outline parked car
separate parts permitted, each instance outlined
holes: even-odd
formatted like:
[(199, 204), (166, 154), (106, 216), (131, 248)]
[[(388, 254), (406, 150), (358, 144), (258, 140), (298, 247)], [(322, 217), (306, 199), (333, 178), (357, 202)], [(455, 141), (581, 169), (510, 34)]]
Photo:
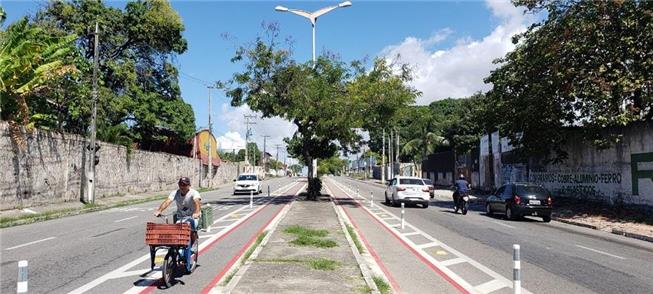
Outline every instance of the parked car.
[(256, 194), (262, 193), (262, 189), (260, 179), (257, 174), (244, 173), (239, 175), (237, 179), (234, 179), (234, 187), (233, 194), (235, 195), (239, 193), (248, 193), (253, 192)]
[(435, 188), (431, 180), (429, 179), (423, 179), (424, 183), (429, 187), (430, 198), (433, 199), (434, 197), (434, 188)]
[(489, 216), (495, 213), (504, 213), (508, 219), (516, 219), (525, 216), (537, 216), (542, 218), (544, 222), (550, 222), (553, 199), (549, 191), (539, 185), (528, 183), (514, 183), (501, 186), (497, 191), (486, 200), (486, 212)]
[(397, 207), (400, 203), (413, 204), (421, 204), (423, 208), (429, 207), (430, 193), (429, 187), (424, 183), (423, 179), (415, 177), (397, 177), (390, 180), (388, 186), (385, 191), (385, 200), (386, 204), (390, 204)]

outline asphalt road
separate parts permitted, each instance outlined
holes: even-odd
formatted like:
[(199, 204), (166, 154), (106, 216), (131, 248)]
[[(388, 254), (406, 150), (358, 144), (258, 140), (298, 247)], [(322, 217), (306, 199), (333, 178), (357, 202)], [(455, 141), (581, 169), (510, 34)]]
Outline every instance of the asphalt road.
[[(16, 293), (17, 263), (21, 260), (29, 260), (29, 293), (68, 293), (80, 288), (100, 279), (100, 283), (88, 289), (87, 293), (112, 293), (128, 291), (140, 292), (148, 282), (146, 275), (140, 275), (149, 271), (149, 256), (145, 262), (142, 257), (150, 252), (144, 241), (146, 222), (159, 222), (152, 214), (161, 202), (157, 201), (80, 215), (4, 229), (0, 233), (2, 261), (0, 268), (0, 293)], [(211, 203), (214, 209), (214, 221), (231, 213), (223, 227), (236, 220), (252, 215), (233, 231), (217, 240), (215, 235), (221, 232), (220, 223), (215, 224), (211, 233), (200, 232), (200, 242), (211, 242), (210, 247), (200, 254), (200, 265), (193, 275), (180, 277), (180, 282), (166, 293), (199, 293), (217, 273), (261, 227), (289, 198), (277, 197), (271, 203), (265, 192), (269, 184), (273, 193), (280, 187), (289, 194), (297, 191), (301, 183), (292, 184), (298, 178), (281, 178), (264, 182), (263, 194), (255, 197), (256, 204), (253, 209), (249, 209), (249, 195), (233, 196), (231, 186), (208, 192), (202, 193), (203, 203)], [(169, 207), (167, 212), (172, 212), (175, 208), (174, 204)], [(261, 212), (255, 211), (260, 206)]]
[[(406, 222), (478, 263), (508, 279), (512, 279), (512, 244), (520, 244), (522, 260), (522, 286), (533, 293), (653, 293), (653, 244), (644, 241), (636, 240), (557, 222), (544, 223), (538, 218), (529, 218), (519, 221), (508, 221), (499, 216), (487, 216), (482, 203), (472, 205), (469, 213), (465, 216), (453, 213), (451, 201), (437, 198), (432, 200), (428, 209), (417, 207), (407, 207), (405, 218)], [(348, 178), (332, 178), (355, 191), (359, 189), (362, 203), (368, 203), (371, 191), (375, 196), (376, 203), (392, 214), (399, 216), (402, 209), (381, 204), (385, 188), (376, 184), (366, 183)], [(474, 285), (474, 273), (462, 277), (470, 277), (470, 283)], [(461, 267), (460, 272), (472, 271)]]

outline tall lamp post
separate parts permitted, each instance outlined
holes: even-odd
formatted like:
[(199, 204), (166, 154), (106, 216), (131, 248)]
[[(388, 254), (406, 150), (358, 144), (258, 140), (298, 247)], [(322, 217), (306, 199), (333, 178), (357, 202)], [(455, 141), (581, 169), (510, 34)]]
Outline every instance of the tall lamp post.
[[(343, 8), (351, 6), (353, 4), (349, 1), (345, 1), (335, 6), (331, 6), (320, 9), (311, 13), (302, 10), (296, 9), (290, 9), (280, 5), (275, 7), (275, 10), (281, 12), (290, 12), (295, 14), (306, 18), (310, 21), (312, 28), (312, 54), (313, 64), (316, 65), (315, 33), (315, 29), (317, 18), (329, 12), (338, 8)], [(314, 159), (312, 165), (313, 163), (313, 177), (317, 177), (317, 159)]]

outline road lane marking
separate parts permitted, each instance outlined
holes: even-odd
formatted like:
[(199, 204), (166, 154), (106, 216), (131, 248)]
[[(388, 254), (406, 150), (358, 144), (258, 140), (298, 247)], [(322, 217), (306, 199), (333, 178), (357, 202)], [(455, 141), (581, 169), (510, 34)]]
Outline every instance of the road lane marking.
[[(430, 268), (441, 275), (453, 285), (457, 284), (458, 289), (465, 292), (478, 293), (479, 291), (473, 286), (459, 275), (443, 265), (424, 250), (417, 247), (415, 243), (404, 235), (396, 228), (390, 225), (375, 214), (370, 211), (367, 207), (356, 200), (355, 200), (363, 210), (396, 238), (408, 249), (412, 252)], [(406, 228), (420, 233), (420, 235), (433, 242), (439, 242), (441, 247), (453, 255), (463, 259), (468, 263), (474, 267), (495, 279), (500, 280), (507, 288), (512, 288), (512, 281), (451, 247), (443, 243), (409, 223), (405, 222)], [(329, 181), (346, 194), (349, 194), (342, 185), (335, 180), (331, 179)], [(387, 214), (395, 215), (384, 208), (379, 208)], [(530, 292), (522, 288), (522, 293), (529, 294)], [(352, 195), (348, 196), (353, 199)]]
[(516, 228), (513, 226), (498, 222), (494, 221), (490, 221), (493, 223), (503, 226), (510, 228), (514, 228), (512, 229)]
[(436, 242), (428, 242), (430, 243), (421, 244), (417, 245), (418, 248), (423, 249), (431, 247), (439, 246), (440, 243)]
[[(88, 291), (109, 280), (110, 280), (110, 277), (124, 272), (150, 259), (150, 254), (148, 253), (138, 258), (127, 264), (99, 277), (92, 281), (68, 293), (71, 294), (80, 294)], [(224, 236), (230, 233), (232, 229), (233, 229), (246, 220), (245, 218), (243, 220), (229, 225), (215, 235), (200, 244), (200, 250), (199, 254), (201, 255), (207, 246), (211, 245)], [(141, 287), (134, 287), (127, 291), (126, 293), (136, 292), (137, 293), (143, 289), (142, 287), (147, 287), (161, 278), (161, 271), (156, 270), (150, 273), (148, 277), (140, 280), (137, 284), (143, 286)], [(293, 187), (298, 182), (294, 182), (276, 190), (281, 194)], [(237, 213), (248, 206), (244, 206), (230, 213)], [(227, 214), (220, 219), (227, 218), (231, 214)], [(152, 281), (148, 278), (152, 278), (155, 277)], [(270, 203), (274, 200), (273, 198)]]
[(418, 235), (421, 233), (417, 232), (408, 232), (410, 233), (405, 233), (402, 235), (407, 236)]
[(591, 251), (601, 254), (624, 260), (626, 259), (626, 258), (608, 253), (606, 252), (591, 248), (576, 244), (576, 248), (577, 247)]
[(449, 266), (466, 262), (463, 258), (457, 258), (459, 257), (455, 258), (454, 258), (446, 260), (441, 262), (441, 264), (445, 266)]
[(124, 221), (131, 219), (137, 218), (139, 216), (134, 216), (130, 217), (114, 221), (116, 223)]
[(490, 293), (503, 288), (506, 286), (500, 281), (495, 279), (490, 281), (489, 281), (480, 285), (476, 286), (476, 289), (483, 293)]
[(57, 237), (49, 237), (47, 238), (34, 241), (19, 245), (12, 247), (4, 249), (6, 250), (11, 250), (27, 246), (42, 242), (54, 239)]

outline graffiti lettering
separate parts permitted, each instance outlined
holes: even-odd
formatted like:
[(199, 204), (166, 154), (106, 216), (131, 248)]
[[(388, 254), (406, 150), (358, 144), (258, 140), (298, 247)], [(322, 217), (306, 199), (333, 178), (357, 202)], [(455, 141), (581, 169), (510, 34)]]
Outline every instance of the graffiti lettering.
[(622, 180), (622, 176), (621, 173), (583, 173), (579, 174), (571, 173), (559, 173), (537, 172), (532, 172), (530, 178), (530, 182), (541, 183), (575, 184), (621, 184)]

